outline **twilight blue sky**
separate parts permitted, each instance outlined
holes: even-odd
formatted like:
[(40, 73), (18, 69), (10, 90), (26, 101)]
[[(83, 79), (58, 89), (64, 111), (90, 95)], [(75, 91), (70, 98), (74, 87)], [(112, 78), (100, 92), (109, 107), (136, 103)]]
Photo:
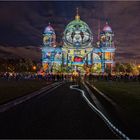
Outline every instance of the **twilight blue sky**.
[(79, 12), (82, 20), (86, 22), (92, 30), (93, 36), (95, 42), (97, 35), (98, 23), (98, 19), (102, 20), (101, 21), (101, 29), (102, 29), (107, 19), (115, 34), (114, 38), (117, 49), (116, 57), (117, 61), (131, 61), (131, 59), (136, 59), (140, 64), (140, 11), (139, 13), (140, 7), (140, 2), (134, 2), (130, 1), (126, 2), (100, 1), (99, 2), (93, 1), (46, 1), (36, 1), (35, 2), (31, 1), (30, 2), (26, 1), (21, 2), (20, 1), (10, 2), (0, 2), (0, 58), (3, 57), (5, 58), (10, 57), (30, 57), (36, 60), (40, 60), (41, 53), (39, 48), (42, 44), (42, 34), (44, 29), (50, 21), (52, 25), (56, 32), (57, 38), (57, 43), (61, 42), (61, 38), (66, 25), (72, 20), (74, 19), (76, 7), (79, 7)]

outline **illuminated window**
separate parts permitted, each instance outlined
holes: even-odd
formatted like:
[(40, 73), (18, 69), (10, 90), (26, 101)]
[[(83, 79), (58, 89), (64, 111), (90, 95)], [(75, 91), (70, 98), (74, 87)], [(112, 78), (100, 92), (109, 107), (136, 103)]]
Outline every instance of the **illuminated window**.
[(110, 52), (106, 52), (105, 55), (105, 59), (107, 60), (111, 60), (111, 53)]

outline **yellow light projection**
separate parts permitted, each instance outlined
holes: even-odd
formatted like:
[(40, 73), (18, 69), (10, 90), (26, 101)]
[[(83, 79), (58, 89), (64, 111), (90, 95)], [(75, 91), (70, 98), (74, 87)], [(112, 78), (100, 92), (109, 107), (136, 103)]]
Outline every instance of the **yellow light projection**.
[(43, 70), (46, 71), (49, 67), (48, 63), (44, 63), (43, 66)]
[(48, 42), (49, 38), (50, 37), (46, 36), (43, 38), (43, 42), (45, 43)]
[(111, 53), (110, 52), (106, 52), (105, 55), (105, 59), (107, 60), (111, 60)]

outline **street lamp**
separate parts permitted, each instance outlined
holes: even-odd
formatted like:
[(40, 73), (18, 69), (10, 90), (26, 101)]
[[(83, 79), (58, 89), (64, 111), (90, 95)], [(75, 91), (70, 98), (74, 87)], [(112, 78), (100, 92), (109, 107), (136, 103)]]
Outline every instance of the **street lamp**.
[(35, 71), (36, 70), (36, 66), (34, 66), (31, 68)]

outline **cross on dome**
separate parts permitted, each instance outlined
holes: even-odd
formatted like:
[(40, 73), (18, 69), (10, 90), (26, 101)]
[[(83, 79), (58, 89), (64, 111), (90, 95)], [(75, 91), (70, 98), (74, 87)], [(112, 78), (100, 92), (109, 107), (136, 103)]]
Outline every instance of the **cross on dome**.
[(76, 8), (76, 14), (75, 18), (76, 20), (80, 20), (79, 12), (79, 8)]
[(106, 25), (108, 25), (108, 21), (106, 21)]

